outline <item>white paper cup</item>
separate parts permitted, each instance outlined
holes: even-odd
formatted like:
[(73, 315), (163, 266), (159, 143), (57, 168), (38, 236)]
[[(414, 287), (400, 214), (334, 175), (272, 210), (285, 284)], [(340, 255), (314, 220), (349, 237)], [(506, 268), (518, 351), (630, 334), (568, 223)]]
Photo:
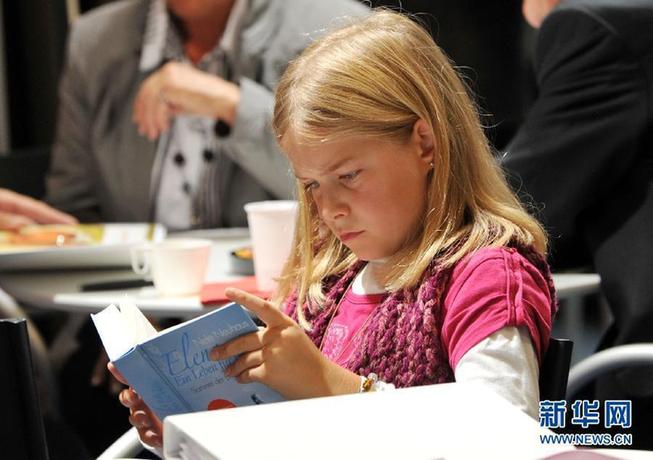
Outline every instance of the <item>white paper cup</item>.
[(163, 296), (179, 296), (196, 294), (200, 292), (206, 275), (212, 244), (211, 240), (183, 238), (171, 238), (158, 243), (145, 244), (131, 248), (131, 261), (134, 272), (140, 275), (146, 276), (150, 274), (157, 292)]
[(280, 275), (284, 265), (290, 254), (293, 237), (298, 205), (296, 201), (283, 200), (256, 202), (245, 204), (244, 208), (246, 212), (252, 241), (254, 260), (254, 269), (258, 291), (274, 291), (277, 284), (276, 280)]

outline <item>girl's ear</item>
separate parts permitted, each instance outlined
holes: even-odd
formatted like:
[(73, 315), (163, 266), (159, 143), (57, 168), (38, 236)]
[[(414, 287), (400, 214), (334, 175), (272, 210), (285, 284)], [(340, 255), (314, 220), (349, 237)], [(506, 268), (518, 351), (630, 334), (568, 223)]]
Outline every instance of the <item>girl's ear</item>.
[(420, 159), (427, 165), (429, 169), (432, 169), (434, 160), (435, 150), (435, 139), (433, 131), (428, 123), (424, 120), (420, 118), (414, 124), (411, 137), (412, 143), (418, 148)]

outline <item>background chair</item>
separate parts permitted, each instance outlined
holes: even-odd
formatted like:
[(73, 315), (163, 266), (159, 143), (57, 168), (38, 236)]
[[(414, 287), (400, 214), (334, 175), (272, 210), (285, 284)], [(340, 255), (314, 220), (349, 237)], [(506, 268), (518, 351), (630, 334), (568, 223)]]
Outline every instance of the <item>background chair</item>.
[(111, 460), (125, 458), (130, 458), (140, 454), (144, 449), (140, 442), (136, 428), (131, 428), (122, 435), (97, 458), (97, 460)]
[(34, 379), (36, 383), (42, 414), (58, 417), (59, 397), (58, 386), (53, 368), (51, 364), (51, 359), (45, 340), (36, 326), (28, 317), (21, 307), (8, 295), (0, 288), (0, 320), (7, 319), (27, 318), (25, 322), (28, 333), (32, 361), (34, 372)]
[(0, 458), (14, 460), (90, 460), (90, 456), (76, 433), (54, 414), (44, 413), (39, 395), (45, 385), (37, 386), (32, 360), (31, 338), (28, 333), (28, 323), (23, 319), (5, 319), (0, 321), (0, 393), (4, 396), (0, 420)]
[(559, 339), (551, 337), (547, 351), (543, 359), (540, 371), (539, 385), (540, 389), (540, 400), (564, 400), (567, 393), (567, 387), (573, 346), (573, 342), (568, 339)]
[(600, 376), (614, 370), (629, 367), (635, 367), (649, 365), (653, 365), (653, 344), (649, 343), (643, 343), (639, 344), (631, 344), (618, 346), (606, 349), (596, 353), (581, 361), (574, 365), (569, 373), (569, 378), (567, 390), (567, 395), (570, 397), (579, 391), (583, 386)]
[(0, 320), (0, 386), (0, 394), (4, 395), (2, 415), (0, 419), (0, 450), (3, 458), (18, 460), (49, 460), (44, 427), (35, 384), (26, 321), (22, 320)]

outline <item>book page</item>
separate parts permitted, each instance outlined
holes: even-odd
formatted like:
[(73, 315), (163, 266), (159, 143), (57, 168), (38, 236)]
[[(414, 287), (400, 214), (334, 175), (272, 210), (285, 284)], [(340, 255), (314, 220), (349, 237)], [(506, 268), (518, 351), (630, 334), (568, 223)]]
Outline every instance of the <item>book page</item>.
[(120, 303), (120, 310), (113, 304), (96, 314), (92, 314), (91, 317), (97, 330), (110, 361), (115, 361), (126, 353), (136, 345), (150, 337), (156, 335), (157, 332), (148, 320), (136, 306), (132, 300), (125, 298)]
[(157, 331), (139, 309), (131, 298), (125, 296), (120, 303), (120, 311), (125, 323), (125, 325), (128, 329), (127, 334), (133, 337), (134, 345), (143, 342), (147, 339), (157, 334)]

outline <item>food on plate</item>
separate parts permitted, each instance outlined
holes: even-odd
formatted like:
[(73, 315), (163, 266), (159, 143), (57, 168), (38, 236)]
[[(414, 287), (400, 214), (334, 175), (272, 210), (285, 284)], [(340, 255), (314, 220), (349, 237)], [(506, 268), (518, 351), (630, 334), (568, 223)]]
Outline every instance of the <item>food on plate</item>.
[(63, 246), (78, 245), (86, 243), (88, 238), (84, 233), (79, 231), (75, 226), (57, 225), (33, 225), (24, 227), (15, 232), (4, 232), (4, 243), (17, 246)]

